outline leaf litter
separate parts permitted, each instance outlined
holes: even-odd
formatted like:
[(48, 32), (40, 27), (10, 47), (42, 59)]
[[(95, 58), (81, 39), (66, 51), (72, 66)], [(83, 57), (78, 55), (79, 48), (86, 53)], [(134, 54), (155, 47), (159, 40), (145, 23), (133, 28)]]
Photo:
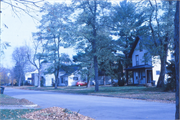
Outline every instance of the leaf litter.
[(31, 113), (27, 113), (27, 114), (21, 116), (21, 118), (29, 119), (38, 120), (96, 120), (87, 116), (82, 115), (77, 112), (72, 112), (74, 111), (68, 110), (66, 107), (65, 109), (58, 107), (50, 107), (52, 108), (48, 108), (36, 111)]

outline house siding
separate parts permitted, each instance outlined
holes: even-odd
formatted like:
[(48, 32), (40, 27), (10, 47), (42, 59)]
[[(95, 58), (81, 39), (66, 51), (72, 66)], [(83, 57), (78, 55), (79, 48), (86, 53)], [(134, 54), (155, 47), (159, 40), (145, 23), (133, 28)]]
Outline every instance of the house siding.
[[(153, 81), (154, 79), (156, 86), (160, 75), (161, 63), (159, 56), (155, 56), (152, 58), (153, 72)], [(172, 57), (173, 52), (169, 50), (168, 49), (167, 58), (167, 62), (170, 60), (174, 60), (174, 57)], [(167, 73), (166, 75), (165, 73), (165, 83), (168, 77)]]
[[(136, 63), (136, 55), (140, 56), (139, 57), (139, 64), (137, 65), (145, 65), (145, 63), (144, 54), (147, 53), (148, 53), (147, 55), (150, 56), (150, 54), (148, 52), (147, 50), (143, 49), (141, 50), (143, 51), (140, 51), (139, 44), (140, 44), (140, 40), (139, 40), (136, 47), (135, 48), (135, 49), (132, 55), (132, 66), (137, 66)], [(146, 64), (151, 65), (152, 65), (152, 59), (148, 59), (148, 62)]]

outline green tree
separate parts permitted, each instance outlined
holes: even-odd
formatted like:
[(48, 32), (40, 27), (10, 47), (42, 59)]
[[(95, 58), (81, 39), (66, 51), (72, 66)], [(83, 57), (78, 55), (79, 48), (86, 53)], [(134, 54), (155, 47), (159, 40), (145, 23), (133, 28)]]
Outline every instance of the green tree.
[(158, 4), (156, 0), (152, 2), (153, 1), (149, 0), (149, 2), (147, 5), (148, 11), (147, 13), (149, 17), (149, 22), (148, 24), (149, 28), (144, 36), (145, 36), (144, 39), (145, 40), (143, 44), (144, 44), (151, 54), (153, 56), (157, 56), (157, 54), (160, 58), (161, 65), (160, 76), (158, 80), (157, 87), (163, 87), (164, 85), (165, 73), (167, 58), (167, 52), (169, 48), (171, 51), (173, 44), (172, 46), (173, 41), (174, 31), (173, 23), (174, 25), (175, 3), (174, 1), (159, 1), (159, 3)]
[(98, 78), (98, 50), (97, 48), (100, 42), (103, 44), (103, 39), (100, 40), (99, 38), (102, 38), (108, 31), (105, 25), (107, 21), (106, 20), (106, 19), (109, 14), (108, 9), (110, 8), (111, 4), (110, 2), (99, 0), (85, 0), (87, 1), (81, 0), (77, 0), (79, 1), (73, 1), (73, 6), (74, 4), (75, 8), (79, 10), (79, 13), (76, 21), (77, 29), (77, 36), (78, 36), (76, 40), (81, 43), (86, 45), (86, 48), (91, 49), (88, 51), (92, 51), (91, 58), (93, 58), (94, 69), (95, 75), (95, 81), (96, 83), (95, 88), (95, 92), (99, 91)]
[(72, 38), (70, 37), (72, 36), (70, 30), (71, 32), (71, 22), (70, 18), (69, 18), (72, 12), (73, 12), (71, 8), (69, 7), (64, 3), (61, 4), (57, 3), (53, 4), (53, 5), (49, 3), (45, 3), (43, 7), (41, 9), (41, 13), (43, 13), (42, 18), (41, 22), (40, 20), (41, 25), (37, 27), (40, 31), (35, 35), (39, 35), (38, 36), (37, 40), (42, 40), (43, 46), (45, 49), (46, 58), (44, 59), (48, 62), (51, 63), (49, 69), (51, 69), (51, 72), (53, 72), (55, 76), (55, 89), (57, 89), (57, 85), (60, 67), (61, 67), (61, 58), (62, 58), (60, 54), (60, 47), (67, 47), (70, 43)]
[[(142, 8), (138, 5), (141, 3), (137, 3), (130, 1), (128, 1), (124, 0), (118, 4), (114, 5), (112, 9), (112, 13), (113, 13), (111, 18), (112, 24), (111, 23), (112, 33), (110, 33), (114, 36), (118, 37), (118, 39), (114, 41), (114, 46), (116, 46), (115, 50), (123, 52), (119, 54), (119, 56), (121, 59), (124, 67), (127, 68), (129, 67), (131, 63), (131, 59), (129, 57), (129, 53), (134, 42), (136, 37), (142, 35), (143, 35), (144, 31), (146, 28), (144, 24), (147, 19), (147, 17), (145, 13), (139, 8)], [(128, 75), (126, 70), (126, 72), (126, 79)], [(122, 53), (124, 54), (124, 56), (122, 56)]]
[[(73, 61), (77, 63), (80, 67), (79, 70), (80, 68), (80, 72), (82, 76), (82, 78), (88, 79), (87, 80), (87, 86), (85, 87), (90, 87), (90, 79), (93, 78), (94, 78), (94, 74), (92, 73), (94, 73), (93, 69), (94, 69), (93, 65), (93, 61), (92, 57), (88, 56), (88, 55), (87, 51), (86, 53), (79, 53), (81, 52), (77, 53), (77, 55), (73, 56)], [(91, 54), (90, 51), (89, 54)]]
[(175, 62), (176, 61), (172, 60), (168, 62), (167, 61), (167, 65), (166, 70), (168, 71), (167, 74), (169, 77), (167, 78), (167, 82), (165, 86), (166, 90), (165, 88), (166, 91), (173, 90), (174, 92), (175, 88), (176, 84), (175, 86), (176, 81), (175, 78), (176, 80), (175, 76), (176, 78), (175, 66)]
[(19, 86), (23, 85), (24, 79), (25, 81), (25, 76), (24, 71), (22, 67), (22, 64), (21, 66), (19, 62), (16, 62), (16, 64), (14, 68), (13, 67), (14, 79), (16, 80), (16, 84), (14, 84)]

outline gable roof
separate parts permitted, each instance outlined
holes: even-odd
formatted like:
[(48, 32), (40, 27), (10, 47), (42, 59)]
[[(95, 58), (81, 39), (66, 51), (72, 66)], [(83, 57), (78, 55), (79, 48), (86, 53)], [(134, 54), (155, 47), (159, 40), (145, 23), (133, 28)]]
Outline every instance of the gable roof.
[(134, 51), (136, 47), (138, 42), (140, 39), (140, 37), (138, 35), (135, 40), (134, 44), (133, 44), (129, 54), (129, 58), (131, 58)]
[(130, 70), (141, 69), (146, 69), (154, 67), (150, 65), (137, 65), (139, 66), (135, 66), (124, 69), (126, 70)]
[(67, 70), (69, 71), (65, 71), (67, 72), (63, 75), (62, 76), (62, 77), (71, 75), (73, 73), (78, 70), (78, 67), (76, 66), (72, 66), (74, 67), (71, 67)]

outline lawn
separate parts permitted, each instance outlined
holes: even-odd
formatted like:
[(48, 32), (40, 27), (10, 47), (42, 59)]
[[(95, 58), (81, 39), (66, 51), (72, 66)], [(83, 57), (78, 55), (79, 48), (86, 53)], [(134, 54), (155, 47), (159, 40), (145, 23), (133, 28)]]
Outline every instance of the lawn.
[(52, 91), (66, 93), (80, 94), (91, 95), (105, 96), (112, 97), (126, 98), (133, 99), (149, 100), (153, 101), (170, 102), (175, 103), (175, 93), (173, 92), (164, 92), (163, 89), (158, 88), (154, 87), (136, 86), (125, 86), (121, 87), (103, 86), (99, 86), (99, 92), (95, 92), (94, 90), (95, 90), (94, 86), (89, 87), (91, 88), (87, 88), (84, 86), (79, 87), (75, 86), (71, 86), (73, 87), (58, 87), (58, 89), (54, 89), (54, 87), (43, 87), (39, 88), (35, 87), (21, 87), (21, 89), (37, 90), (44, 91)]
[[(60, 120), (66, 119), (66, 120), (70, 119), (79, 120), (77, 119), (95, 120), (93, 119), (75, 112), (70, 111), (70, 110), (58, 107), (50, 107), (52, 108), (40, 109), (0, 109), (0, 119), (3, 120), (11, 119), (14, 120), (27, 120), (34, 119), (38, 120), (38, 119), (42, 120), (46, 119), (50, 120), (55, 118), (56, 119), (62, 119)], [(33, 103), (25, 99), (18, 99), (2, 94), (0, 94), (0, 100), (1, 102), (0, 107), (3, 106), (5, 107), (6, 105), (10, 106), (13, 105), (24, 105), (33, 104)]]
[[(1, 120), (4, 119), (12, 119), (17, 120), (15, 119), (20, 119), (20, 116), (25, 114), (28, 113), (39, 110), (40, 109), (0, 109), (0, 118)], [(4, 94), (0, 94), (0, 106), (4, 106), (9, 105), (7, 106), (12, 105), (26, 105), (33, 104), (33, 103), (25, 99), (17, 99)]]
[(25, 99), (17, 99), (4, 94), (0, 94), (0, 105), (30, 105), (35, 104)]

